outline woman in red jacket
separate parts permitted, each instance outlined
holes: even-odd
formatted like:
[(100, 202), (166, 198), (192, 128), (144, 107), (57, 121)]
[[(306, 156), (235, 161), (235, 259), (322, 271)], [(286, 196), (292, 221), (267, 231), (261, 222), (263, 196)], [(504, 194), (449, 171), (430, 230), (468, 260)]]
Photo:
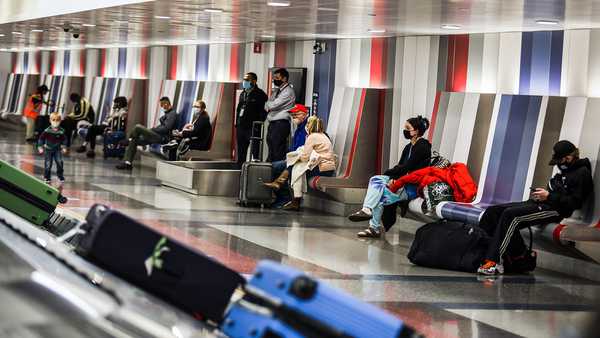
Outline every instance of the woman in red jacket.
[(368, 228), (358, 233), (356, 236), (366, 238), (381, 238), (385, 231), (381, 223), (381, 218), (384, 212), (384, 206), (391, 206), (393, 212), (396, 213), (396, 203), (402, 200), (409, 200), (416, 197), (416, 187), (412, 186), (408, 186), (398, 194), (391, 193), (387, 187), (392, 180), (396, 179), (416, 170), (429, 166), (431, 157), (431, 143), (422, 137), (428, 129), (430, 124), (428, 119), (421, 116), (417, 116), (407, 120), (404, 127), (403, 134), (406, 139), (410, 141), (403, 150), (400, 161), (396, 166), (385, 171), (383, 175), (379, 175), (375, 176), (370, 179), (369, 186), (363, 204), (363, 208), (349, 216), (350, 221), (357, 222), (369, 220), (370, 224)]

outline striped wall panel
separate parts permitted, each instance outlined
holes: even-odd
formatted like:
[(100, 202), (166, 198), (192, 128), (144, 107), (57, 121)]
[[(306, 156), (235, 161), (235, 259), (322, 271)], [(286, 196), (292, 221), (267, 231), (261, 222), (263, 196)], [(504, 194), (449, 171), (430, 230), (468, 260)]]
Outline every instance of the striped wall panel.
[(12, 69), (13, 69), (13, 73), (20, 74), (40, 74), (41, 68), (41, 51), (28, 51), (26, 52), (20, 52), (14, 53)]
[(552, 31), (550, 32), (526, 32), (522, 33), (520, 70), (519, 93), (523, 94), (556, 95), (560, 94), (563, 41), (563, 31)]
[(314, 41), (287, 41), (285, 42), (276, 42), (274, 48), (275, 52), (274, 61), (274, 67), (292, 67), (307, 68), (307, 77), (305, 103), (310, 106), (310, 102), (312, 101), (312, 96), (314, 81), (315, 56), (313, 53), (313, 49)]
[(253, 45), (250, 43), (245, 46), (244, 68), (244, 72), (253, 72), (257, 74), (259, 87), (266, 91), (269, 85), (268, 80), (268, 69), (275, 65), (275, 43), (263, 43), (261, 53), (253, 53)]

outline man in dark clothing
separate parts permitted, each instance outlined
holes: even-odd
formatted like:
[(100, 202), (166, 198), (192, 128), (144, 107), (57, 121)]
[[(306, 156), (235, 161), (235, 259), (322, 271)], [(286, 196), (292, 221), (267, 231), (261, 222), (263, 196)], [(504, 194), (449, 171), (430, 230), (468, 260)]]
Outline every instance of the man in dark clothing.
[(70, 96), (70, 101), (74, 104), (73, 109), (66, 117), (61, 123), (61, 127), (65, 130), (67, 153), (68, 154), (71, 145), (73, 134), (77, 127), (77, 124), (81, 121), (87, 121), (91, 124), (93, 124), (95, 115), (94, 110), (89, 101), (85, 98), (76, 93), (72, 93)]
[[(240, 95), (236, 113), (237, 158), (237, 163), (240, 167), (246, 161), (247, 151), (251, 141), (253, 123), (256, 121), (264, 121), (266, 117), (266, 112), (264, 107), (268, 97), (264, 91), (257, 86), (257, 74), (250, 72), (245, 74), (242, 85), (244, 89)], [(258, 146), (253, 143), (251, 146), (251, 150), (253, 158), (258, 159), (260, 150)]]
[(169, 139), (171, 132), (176, 126), (178, 117), (176, 112), (172, 107), (169, 97), (162, 97), (160, 100), (160, 106), (163, 113), (159, 120), (159, 125), (150, 129), (138, 124), (135, 127), (129, 135), (129, 143), (126, 150), (124, 158), (124, 162), (116, 167), (117, 169), (130, 170), (132, 169), (132, 162), (136, 152), (138, 145), (144, 145), (160, 143), (166, 143)]
[(510, 203), (492, 206), (486, 209), (479, 224), (492, 238), (484, 262), (478, 269), (478, 273), (488, 275), (502, 274), (505, 270), (502, 262), (504, 257), (522, 257), (526, 252), (526, 247), (520, 234), (519, 230), (530, 226), (559, 222), (564, 218), (570, 217), (575, 210), (580, 209), (588, 196), (593, 192), (593, 181), (590, 162), (587, 158), (579, 159), (579, 151), (571, 142), (564, 140), (554, 144), (554, 154), (549, 164), (558, 166), (560, 171), (548, 182), (547, 189), (540, 188), (532, 189), (531, 197), (528, 201)]
[(172, 131), (174, 139), (163, 147), (163, 152), (168, 153), (169, 161), (174, 161), (191, 149), (200, 150), (209, 150), (212, 133), (212, 129), (210, 121), (210, 117), (207, 111), (205, 102), (199, 100), (194, 102), (192, 110), (193, 117), (192, 122), (184, 126), (181, 131), (177, 130)]

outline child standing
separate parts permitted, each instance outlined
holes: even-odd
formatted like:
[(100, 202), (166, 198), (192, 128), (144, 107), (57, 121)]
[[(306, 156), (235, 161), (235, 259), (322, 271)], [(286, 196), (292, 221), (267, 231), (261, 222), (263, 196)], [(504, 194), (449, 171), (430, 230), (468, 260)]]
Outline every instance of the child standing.
[(63, 161), (62, 154), (66, 152), (66, 148), (64, 146), (66, 139), (65, 131), (60, 127), (61, 119), (60, 113), (55, 112), (50, 115), (50, 121), (51, 125), (40, 135), (38, 142), (38, 150), (40, 154), (45, 153), (44, 170), (44, 178), (47, 184), (50, 184), (51, 180), (51, 173), (53, 162), (55, 162), (57, 167), (57, 175), (61, 184), (64, 183), (63, 168)]

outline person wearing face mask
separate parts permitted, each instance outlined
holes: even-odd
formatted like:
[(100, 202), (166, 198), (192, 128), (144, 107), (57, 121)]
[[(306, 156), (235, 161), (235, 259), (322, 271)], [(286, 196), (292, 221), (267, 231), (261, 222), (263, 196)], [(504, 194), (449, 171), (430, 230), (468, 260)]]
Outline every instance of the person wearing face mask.
[(275, 87), (269, 99), (265, 105), (265, 110), (268, 112), (267, 119), (269, 123), (267, 135), (268, 155), (267, 162), (285, 160), (288, 147), (288, 137), (290, 136), (291, 128), (290, 122), (291, 118), (289, 110), (293, 108), (296, 102), (295, 92), (288, 82), (289, 78), (289, 72), (284, 68), (279, 68), (273, 74), (273, 83)]
[(504, 270), (503, 260), (507, 258), (514, 261), (525, 256), (527, 250), (519, 230), (531, 226), (559, 222), (564, 218), (570, 217), (574, 211), (581, 208), (588, 197), (593, 191), (593, 181), (590, 161), (586, 158), (579, 158), (579, 151), (574, 144), (566, 140), (561, 140), (554, 145), (552, 158), (548, 165), (558, 166), (559, 172), (549, 180), (546, 188), (531, 188), (531, 196), (527, 201), (502, 204), (488, 207), (482, 216), (479, 227), (485, 230), (492, 238), (484, 260), (478, 270), (478, 274), (493, 275), (502, 274)]
[(53, 163), (56, 163), (57, 169), (57, 175), (62, 186), (65, 180), (64, 176), (63, 161), (62, 155), (66, 152), (65, 144), (66, 138), (63, 128), (60, 127), (61, 121), (61, 117), (60, 113), (55, 112), (50, 115), (50, 121), (51, 125), (39, 136), (37, 145), (39, 154), (45, 154), (44, 167), (44, 179), (47, 184), (51, 184), (51, 172)]
[[(267, 94), (257, 86), (257, 74), (250, 72), (244, 75), (242, 84), (243, 90), (239, 98), (239, 102), (236, 111), (236, 128), (237, 148), (236, 152), (237, 156), (237, 163), (239, 167), (246, 161), (248, 148), (251, 142), (252, 130), (254, 122), (258, 121), (263, 122), (266, 117), (265, 104), (268, 99)], [(252, 144), (251, 149), (253, 158), (258, 159), (260, 149), (257, 145)]]
[(212, 131), (209, 114), (206, 110), (206, 105), (204, 101), (199, 100), (194, 102), (192, 110), (192, 122), (187, 124), (180, 130), (174, 130), (173, 135), (174, 139), (163, 147), (163, 151), (167, 152), (170, 161), (174, 161), (191, 149), (200, 150), (207, 150), (209, 149)]
[(119, 164), (116, 168), (122, 170), (131, 170), (133, 167), (132, 162), (137, 150), (137, 145), (160, 144), (168, 142), (173, 129), (176, 128), (178, 115), (171, 105), (171, 100), (167, 97), (162, 97), (159, 102), (161, 109), (161, 116), (159, 120), (159, 125), (149, 129), (142, 125), (138, 124), (129, 134), (129, 143), (126, 150), (123, 163)]
[(403, 132), (404, 138), (410, 141), (403, 149), (399, 163), (392, 168), (386, 170), (383, 175), (379, 175), (371, 177), (366, 195), (363, 204), (363, 208), (349, 216), (349, 220), (354, 222), (369, 221), (369, 227), (357, 234), (358, 237), (365, 238), (380, 238), (384, 235), (385, 230), (382, 224), (382, 218), (387, 214), (391, 214), (393, 217), (392, 225), (395, 221), (396, 209), (399, 202), (403, 200), (406, 204), (417, 196), (416, 186), (410, 185), (405, 186), (401, 191), (396, 194), (390, 191), (389, 187), (393, 185), (393, 180), (401, 177), (416, 170), (424, 168), (429, 166), (431, 157), (431, 145), (429, 141), (423, 137), (429, 126), (429, 119), (419, 116), (408, 119), (405, 124)]
[(76, 151), (80, 153), (86, 152), (88, 143), (91, 149), (86, 154), (88, 158), (95, 158), (95, 149), (97, 136), (102, 135), (106, 132), (125, 132), (127, 120), (127, 113), (128, 101), (126, 97), (120, 96), (113, 99), (113, 108), (108, 117), (100, 124), (91, 125), (88, 129), (86, 140)]

